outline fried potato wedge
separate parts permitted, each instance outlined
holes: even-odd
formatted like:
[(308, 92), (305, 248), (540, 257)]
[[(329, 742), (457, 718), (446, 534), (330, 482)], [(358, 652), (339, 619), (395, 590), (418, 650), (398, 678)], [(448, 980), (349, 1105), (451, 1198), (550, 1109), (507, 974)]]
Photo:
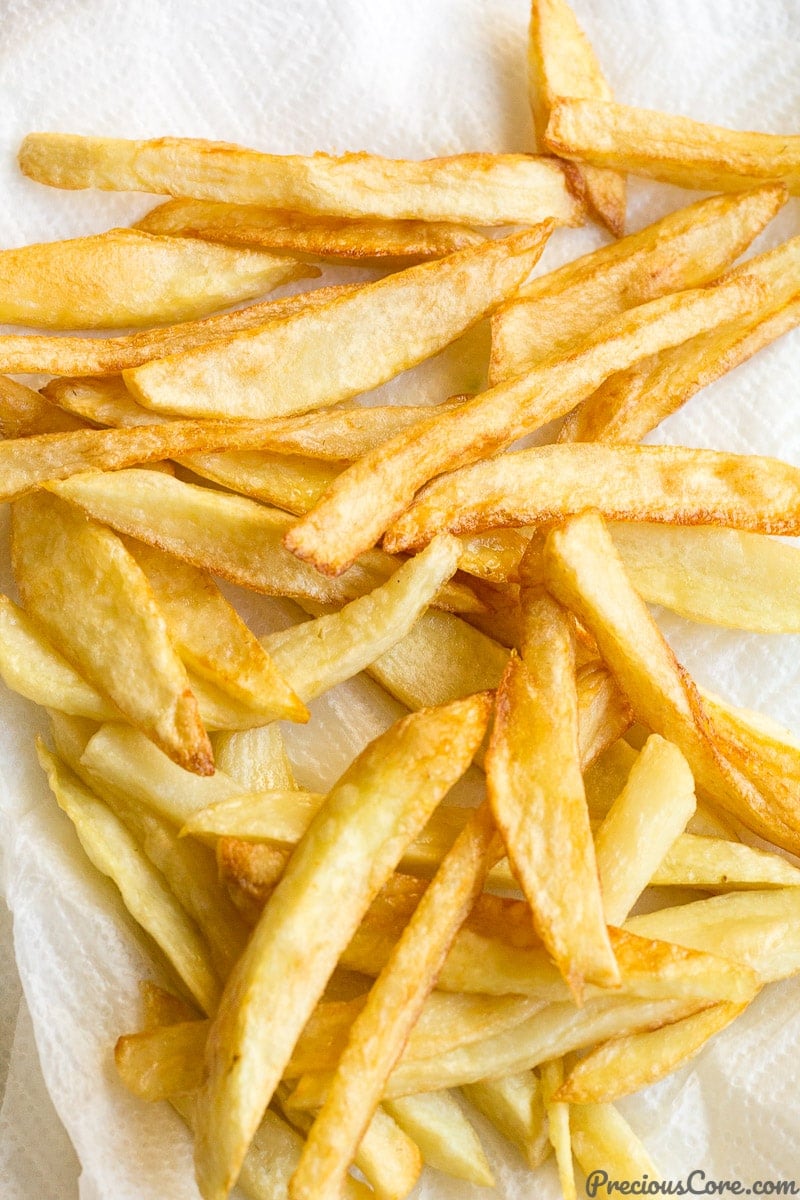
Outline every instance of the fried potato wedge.
[(559, 1098), (572, 1104), (593, 1104), (612, 1101), (657, 1082), (699, 1053), (710, 1038), (729, 1024), (747, 1008), (747, 1004), (722, 1003), (661, 1029), (620, 1037), (604, 1043), (592, 1051), (573, 1067), (558, 1093)]
[(158, 324), (199, 318), (243, 300), (254, 298), (277, 286), (316, 272), (295, 260), (257, 250), (230, 247), (189, 239), (164, 237), (122, 228), (87, 237), (0, 250), (0, 323), (65, 330), (76, 329), (103, 329)]
[(232, 335), (227, 339), (124, 372), (127, 385), (140, 404), (155, 411), (197, 416), (272, 417), (304, 412), (340, 402), (379, 385), (444, 348), (519, 288), (538, 260), (553, 228), (551, 221), (527, 231), (459, 251), (446, 258), (406, 269), (315, 309), (267, 322), (259, 328)]
[(215, 1011), (221, 989), (208, 949), (197, 927), (172, 894), (163, 876), (148, 862), (133, 837), (115, 815), (65, 766), (38, 741), (37, 754), (57, 802), (73, 823), (82, 846), (93, 865), (116, 885), (129, 912), (162, 950), (197, 1003), (207, 1014)]
[[(718, 287), (671, 295), (642, 306), (601, 327), (590, 341), (567, 360), (547, 363), (514, 380), (486, 391), (448, 412), (439, 413), (359, 459), (337, 479), (321, 502), (293, 528), (286, 542), (295, 553), (329, 573), (342, 571), (361, 549), (370, 547), (411, 502), (417, 490), (434, 476), (499, 451), (518, 438), (567, 413), (614, 370), (744, 313), (753, 299), (748, 280), (738, 279)], [(761, 284), (752, 285), (760, 294)]]
[(607, 987), (619, 985), (619, 971), (609, 942), (580, 766), (574, 657), (569, 616), (548, 596), (533, 593), (527, 600), (525, 658), (512, 654), (497, 693), (497, 711), (486, 759), (487, 788), (495, 820), (504, 840), (509, 860), (528, 900), (536, 928), (579, 1004), (585, 981)]
[(241, 701), (276, 717), (301, 721), (308, 720), (308, 712), (286, 680), (285, 675), (220, 591), (208, 573), (141, 542), (129, 539), (124, 543), (146, 576), (165, 619), (173, 641), (186, 664)]
[(668, 350), (611, 377), (590, 397), (568, 416), (559, 434), (559, 441), (635, 442), (639, 440), (684, 404), (698, 391), (745, 361), (758, 351), (800, 323), (800, 299), (796, 282), (800, 265), (800, 238), (794, 238), (775, 249), (751, 259), (730, 274), (734, 276), (744, 273), (765, 283), (766, 291), (763, 301), (743, 320), (701, 336), (679, 349)]
[(244, 205), (181, 198), (168, 201), (154, 209), (136, 224), (135, 228), (153, 234), (196, 238), (227, 245), (252, 247), (347, 262), (395, 262), (405, 259), (420, 261), (439, 258), (484, 240), (480, 233), (462, 225), (404, 220), (353, 219), (346, 217), (317, 217), (260, 205)]
[(510, 1141), (521, 1151), (531, 1169), (536, 1169), (548, 1156), (550, 1149), (540, 1080), (532, 1070), (515, 1074), (486, 1079), (463, 1086), (462, 1090), (467, 1099)]
[[(541, 147), (553, 100), (564, 95), (611, 100), (613, 96), (589, 41), (566, 0), (535, 0), (532, 4), (528, 48), (529, 91), (537, 142)], [(579, 164), (576, 169), (590, 209), (615, 236), (620, 237), (624, 233), (626, 202), (626, 183), (624, 174)]]
[(321, 153), (308, 157), (266, 154), (232, 145), (193, 139), (167, 138), (139, 141), (36, 132), (25, 137), (18, 156), (22, 172), (41, 183), (69, 189), (93, 187), (104, 190), (139, 191), (240, 204), (254, 204), (308, 214), (400, 220), (467, 222), (479, 225), (531, 224), (550, 218), (562, 224), (581, 224), (582, 204), (571, 194), (563, 169), (551, 159), (519, 154), (467, 154), (421, 161), (393, 160), (362, 153), (336, 157)]
[(494, 1186), (494, 1179), (479, 1138), (452, 1092), (444, 1090), (386, 1101), (383, 1107), (405, 1132), (419, 1147), (425, 1163), (452, 1176), (480, 1186)]
[(329, 303), (331, 299), (356, 291), (359, 285), (340, 285), (303, 293), (190, 322), (139, 331), (128, 335), (106, 338), (71, 337), (39, 335), (0, 335), (0, 370), (12, 373), (43, 373), (57, 376), (118, 375), (122, 370), (225, 338), (238, 331), (257, 327), (269, 320)]
[(596, 832), (594, 842), (606, 921), (615, 926), (621, 925), (693, 814), (696, 806), (693, 777), (684, 757), (674, 745), (653, 733), (648, 739), (632, 768), (626, 784)]
[(677, 211), (614, 244), (606, 246), (539, 277), (523, 287), (516, 298), (500, 307), (492, 318), (492, 343), (489, 382), (493, 386), (526, 370), (552, 355), (565, 356), (592, 334), (598, 323), (619, 316), (623, 311), (666, 294), (708, 284), (733, 263), (788, 199), (782, 184), (768, 184), (757, 189), (703, 199)]
[[(201, 1189), (207, 1197), (225, 1196), (235, 1182), (248, 1145), (273, 1094), (299, 1034), (344, 949), (372, 899), (446, 791), (465, 770), (481, 740), (489, 714), (487, 697), (481, 696), (442, 709), (411, 715), (370, 745), (336, 785), (293, 856), (223, 994), (208, 1044), (209, 1079), (198, 1102), (196, 1168)], [(269, 1000), (270, 1020), (264, 1021), (265, 997)]]
[(171, 643), (167, 626), (144, 574), (116, 535), (55, 496), (42, 492), (16, 502), (12, 514), (12, 558), (15, 577), (26, 608), (38, 620), (61, 653), (146, 736), (152, 738), (173, 760), (188, 771), (203, 775), (214, 774), (213, 755), (185, 669)]
[(392, 551), (415, 549), (443, 530), (457, 533), (551, 521), (594, 510), (613, 520), (663, 523), (673, 525), (718, 525), (763, 533), (800, 534), (800, 470), (777, 459), (666, 445), (609, 445), (578, 443), (560, 446), (543, 446), (506, 455), (453, 472), (429, 485), (404, 516), (397, 521), (385, 543)]
[(595, 638), (599, 648), (641, 723), (680, 747), (698, 784), (711, 794), (718, 804), (753, 830), (784, 849), (797, 853), (800, 847), (797, 831), (797, 792), (769, 770), (762, 771), (717, 729), (692, 680), (674, 657), (646, 607), (629, 582), (600, 517), (589, 515), (571, 519), (548, 536), (544, 551), (547, 586), (572, 611)]
[(570, 1121), (573, 1153), (586, 1178), (598, 1171), (617, 1181), (659, 1181), (661, 1177), (645, 1148), (628, 1123), (611, 1103), (570, 1106)]
[(0, 438), (13, 439), (46, 433), (63, 432), (84, 428), (86, 424), (82, 419), (58, 408), (34, 390), (0, 374)]
[(793, 194), (800, 192), (800, 136), (739, 131), (700, 122), (687, 117), (631, 107), (611, 102), (583, 99), (559, 99), (553, 104), (544, 140), (545, 148), (558, 155), (597, 166), (644, 176), (696, 190), (737, 191), (746, 185), (771, 180), (782, 180)]

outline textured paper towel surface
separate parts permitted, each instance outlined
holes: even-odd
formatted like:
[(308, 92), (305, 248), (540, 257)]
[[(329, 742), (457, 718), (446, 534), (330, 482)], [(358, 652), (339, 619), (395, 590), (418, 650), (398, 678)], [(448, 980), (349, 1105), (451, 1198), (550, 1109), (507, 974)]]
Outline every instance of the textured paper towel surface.
[[(180, 134), (235, 140), (276, 152), (360, 149), (413, 157), (467, 150), (526, 150), (532, 138), (525, 94), (526, 0), (227, 0), (223, 5), (201, 0), (0, 0), (0, 245), (89, 233), (134, 219), (148, 208), (147, 198), (47, 191), (17, 175), (12, 157), (24, 133), (33, 128), (128, 136)], [(0, 1192), (17, 1200), (75, 1200), (77, 1165), (41, 1092), (39, 1069), (80, 1160), (82, 1200), (196, 1200), (188, 1143), (178, 1120), (165, 1106), (147, 1107), (127, 1096), (114, 1080), (110, 1051), (116, 1036), (136, 1023), (135, 979), (151, 970), (147, 952), (109, 884), (86, 874), (70, 827), (49, 798), (32, 754), (32, 734), (45, 725), (21, 699), (0, 697), (2, 864), (26, 1009), (11, 978), (3, 977), (0, 1025), (15, 1030), (0, 1126)], [(738, 126), (792, 132), (800, 128), (800, 0), (574, 0), (620, 100)], [(800, 1048), (799, 987), (788, 983), (771, 990), (692, 1067), (622, 1106), (665, 1175), (678, 1177), (694, 1167), (724, 1178), (800, 1178), (796, 1141), (800, 1118), (796, 1065)], [(696, 399), (658, 435), (673, 442), (776, 454), (800, 464), (799, 338), (796, 333)], [(664, 624), (678, 651), (703, 684), (742, 703), (756, 705), (800, 730), (799, 640), (733, 635), (667, 619)], [(304, 781), (326, 783), (398, 710), (360, 680), (318, 701), (310, 731), (292, 733), (291, 748)], [(637, 227), (692, 198), (665, 186), (633, 184), (629, 220)], [(532, 1195), (530, 1179), (482, 1123), (503, 1200)], [(603, 236), (591, 228), (557, 234), (540, 266), (543, 270), (600, 244)], [(488, 1194), (430, 1172), (416, 1194), (431, 1200)], [(797, 207), (790, 204), (759, 245), (764, 246), (798, 231)], [(442, 369), (424, 375), (423, 389), (444, 395)], [(415, 398), (413, 377), (389, 388), (395, 399)], [(251, 600), (249, 609), (264, 628), (278, 618)], [(542, 1196), (556, 1194), (552, 1172), (541, 1175)], [(0, 588), (10, 588), (5, 553), (0, 559)]]

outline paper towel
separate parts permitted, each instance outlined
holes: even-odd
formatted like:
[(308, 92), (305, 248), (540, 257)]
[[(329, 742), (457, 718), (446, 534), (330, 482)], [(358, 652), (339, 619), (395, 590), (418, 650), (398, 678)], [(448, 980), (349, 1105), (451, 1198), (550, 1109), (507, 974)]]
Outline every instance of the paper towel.
[[(145, 197), (48, 191), (19, 176), (13, 158), (23, 134), (38, 129), (143, 137), (168, 133), (230, 140), (278, 152), (361, 149), (411, 158), (467, 150), (527, 150), (532, 142), (526, 95), (526, 0), (256, 0), (138, 0), (0, 0), (3, 36), (0, 46), (0, 245), (85, 234), (136, 219), (150, 204)], [(54, 808), (32, 753), (32, 735), (45, 724), (25, 701), (1, 696), (0, 873), (15, 920), (14, 941), (27, 1007), (19, 1016), (0, 1125), (0, 1192), (17, 1200), (73, 1200), (77, 1166), (41, 1096), (37, 1064), (83, 1167), (78, 1191), (83, 1200), (196, 1200), (188, 1138), (169, 1108), (138, 1103), (115, 1082), (110, 1047), (137, 1019), (136, 978), (151, 971), (146, 949), (110, 885), (87, 871), (68, 821)], [(575, 0), (575, 6), (619, 99), (735, 126), (793, 132), (800, 130), (800, 0)], [(791, 983), (769, 989), (747, 1015), (717, 1039), (696, 1064), (622, 1106), (664, 1174), (676, 1177), (695, 1167), (725, 1178), (800, 1178), (796, 1060), (800, 1044), (799, 986)], [(796, 397), (800, 336), (793, 334), (699, 396), (659, 431), (658, 440), (772, 454), (800, 464), (800, 414)], [(679, 654), (702, 683), (740, 703), (756, 706), (800, 730), (800, 645), (797, 638), (766, 638), (717, 631), (665, 617), (664, 624)], [(397, 711), (372, 684), (358, 680), (317, 701), (310, 731), (292, 733), (291, 749), (305, 778), (328, 778)], [(632, 180), (629, 219), (634, 228), (693, 198), (672, 188)], [(503, 1200), (533, 1195), (531, 1177), (481, 1122)], [(394, 401), (445, 395), (452, 358), (396, 382), (387, 389)], [(603, 234), (589, 227), (555, 235), (539, 267), (543, 271), (602, 243)], [(415, 1193), (426, 1200), (471, 1199), (488, 1194), (429, 1171)], [(799, 231), (794, 202), (773, 222), (759, 249)], [(2, 1020), (13, 1025), (19, 993), (4, 978)], [(247, 609), (264, 628), (280, 618), (252, 598)], [(536, 1195), (557, 1195), (551, 1168), (537, 1176)], [(11, 588), (6, 555), (0, 557), (0, 589)]]

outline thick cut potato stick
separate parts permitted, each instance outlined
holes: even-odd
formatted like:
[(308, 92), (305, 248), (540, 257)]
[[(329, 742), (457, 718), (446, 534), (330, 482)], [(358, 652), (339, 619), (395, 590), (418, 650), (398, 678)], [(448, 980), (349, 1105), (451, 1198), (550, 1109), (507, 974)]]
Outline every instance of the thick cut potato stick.
[(415, 549), (443, 530), (458, 533), (551, 521), (593, 510), (612, 520), (680, 525), (716, 525), (763, 533), (800, 534), (800, 469), (772, 458), (674, 446), (638, 446), (587, 444), (544, 446), (508, 454), (452, 473), (430, 484), (394, 526), (384, 544), (393, 551)]
[[(544, 549), (548, 588), (572, 611), (595, 638), (599, 648), (641, 722), (678, 746), (688, 761), (698, 784), (710, 793), (720, 806), (776, 845), (795, 853), (799, 851), (796, 788), (788, 787), (781, 778), (745, 757), (720, 733), (689, 676), (677, 662), (646, 607), (629, 582), (600, 517), (593, 515), (573, 518), (549, 535)], [(749, 776), (757, 770), (757, 785)]]
[(747, 1005), (728, 1002), (716, 1005), (704, 1011), (657, 1030), (623, 1036), (604, 1043), (592, 1051), (573, 1067), (558, 1093), (559, 1099), (575, 1104), (609, 1102), (656, 1083), (700, 1052), (710, 1038), (723, 1029), (745, 1010)]
[[(292, 520), (287, 514), (249, 499), (186, 483), (159, 472), (134, 469), (101, 474), (85, 474), (51, 485), (51, 489), (116, 530), (237, 584), (265, 594), (302, 597), (323, 604), (342, 604), (384, 583), (398, 562), (378, 550), (365, 556), (349, 574), (339, 581), (328, 580), (284, 550), (281, 540)], [(472, 592), (457, 583), (445, 585), (442, 598), (459, 606), (482, 607)]]
[(678, 837), (650, 879), (652, 886), (695, 887), (709, 891), (756, 889), (800, 886), (800, 869), (793, 865), (782, 856), (719, 837), (712, 837), (685, 833)]
[(297, 787), (279, 724), (270, 724), (253, 730), (215, 734), (212, 740), (217, 768), (226, 774), (249, 791), (263, 791), (277, 789), (293, 790)]
[(115, 883), (129, 912), (160, 947), (195, 1000), (206, 1013), (214, 1013), (219, 997), (219, 984), (208, 949), (196, 926), (172, 894), (163, 876), (148, 862), (132, 836), (110, 809), (101, 801), (39, 741), (36, 746), (39, 760), (58, 803), (74, 825), (82, 846), (93, 865)]
[(518, 297), (499, 308), (492, 318), (492, 346), (489, 379), (491, 386), (516, 375), (552, 355), (563, 356), (573, 351), (581, 341), (592, 334), (598, 323), (618, 316), (624, 311), (668, 293), (709, 284), (741, 254), (787, 200), (786, 189), (780, 184), (769, 184), (751, 191), (707, 198), (679, 210), (612, 245), (605, 246), (532, 281), (520, 290)]
[(564, 224), (581, 223), (581, 205), (570, 192), (563, 169), (550, 159), (523, 155), (468, 154), (421, 161), (393, 160), (362, 153), (335, 157), (320, 153), (310, 157), (270, 155), (232, 145), (193, 139), (165, 138), (149, 141), (83, 137), (65, 134), (39, 133), (27, 135), (18, 154), (22, 172), (41, 183), (69, 189), (95, 187), (106, 190), (148, 192), (242, 204), (256, 204), (310, 214), (472, 223), (482, 225), (531, 224), (551, 217)]
[(261, 328), (233, 335), (226, 340), (124, 372), (127, 385), (141, 405), (159, 412), (236, 418), (281, 416), (329, 406), (375, 387), (441, 350), (518, 289), (539, 259), (554, 225), (550, 222), (499, 241), (488, 241), (434, 262), (415, 266), (331, 301), (328, 305), (263, 324)]
[(419, 1147), (425, 1163), (450, 1175), (476, 1185), (492, 1187), (494, 1179), (479, 1138), (452, 1092), (444, 1090), (386, 1101), (383, 1107), (402, 1129)]
[(526, 1071), (493, 1079), (489, 1078), (463, 1086), (462, 1090), (467, 1099), (510, 1141), (521, 1151), (531, 1169), (536, 1169), (548, 1156), (550, 1149), (540, 1081), (534, 1071)]
[(696, 806), (693, 777), (684, 757), (676, 747), (657, 735), (651, 735), (633, 766), (625, 786), (595, 834), (595, 848), (606, 919), (610, 925), (621, 925), (693, 814)]
[(136, 1033), (121, 1036), (114, 1046), (114, 1060), (116, 1069), (125, 1086), (140, 1099), (152, 1102), (195, 1092), (202, 1085), (204, 1076), (203, 1051), (209, 1025), (209, 1021), (187, 1020)]
[(773, 180), (782, 180), (793, 194), (800, 192), (800, 136), (731, 130), (680, 116), (603, 101), (562, 98), (553, 104), (544, 140), (547, 149), (567, 159), (578, 159), (591, 165), (630, 172), (696, 190), (736, 191), (749, 184)]
[(601, 327), (582, 349), (566, 360), (544, 364), (525, 375), (486, 391), (452, 410), (418, 424), (357, 461), (338, 478), (322, 501), (292, 530), (287, 543), (293, 551), (331, 573), (342, 571), (361, 549), (372, 545), (390, 524), (410, 504), (417, 490), (434, 476), (499, 451), (518, 438), (567, 413), (613, 371), (735, 317), (747, 309), (753, 298), (748, 279), (738, 279), (718, 287), (668, 296), (638, 308)]
[(38, 335), (0, 335), (0, 370), (12, 373), (44, 373), (59, 376), (93, 376), (118, 375), (121, 371), (170, 354), (178, 353), (228, 337), (235, 332), (260, 326), (268, 320), (327, 304), (337, 296), (354, 292), (360, 285), (338, 285), (266, 302), (196, 321), (139, 331), (132, 334), (108, 338), (93, 338)]
[(622, 523), (609, 526), (614, 543), (639, 594), (650, 603), (660, 604), (690, 619), (761, 633), (800, 633), (800, 552), (794, 547), (759, 534), (712, 526), (681, 527), (641, 523)]
[(143, 573), (116, 535), (94, 521), (88, 521), (76, 508), (47, 493), (37, 493), (15, 504), (12, 514), (12, 557), (15, 577), (26, 607), (45, 629), (59, 651), (131, 721), (186, 770), (202, 775), (214, 774), (213, 755), (186, 672), (170, 640), (166, 624)]
[(489, 862), (502, 853), (488, 804), (484, 804), (471, 818), (423, 896), (389, 960), (371, 989), (365, 1007), (353, 1024), (348, 1044), (336, 1068), (324, 1103), (308, 1135), (306, 1147), (290, 1188), (291, 1200), (334, 1200), (361, 1138), (382, 1094), (384, 1084), (397, 1060), (435, 982), (452, 941), (480, 891)]
[[(296, 1039), (368, 905), (448, 788), (463, 773), (481, 740), (489, 713), (485, 696), (408, 717), (371, 745), (336, 785), (296, 851), (226, 988), (208, 1042), (209, 1082), (200, 1094), (196, 1164), (199, 1184), (207, 1200), (225, 1196), (235, 1182), (248, 1145), (280, 1078)], [(271, 1019), (263, 1019), (267, 1000)]]
[[(573, 96), (611, 100), (613, 96), (589, 41), (565, 0), (532, 0), (528, 50), (529, 94), (538, 144), (542, 145), (552, 103), (559, 96)], [(626, 184), (624, 176), (614, 172), (580, 164), (576, 168), (590, 208), (616, 237), (624, 233), (626, 202)]]
[(623, 1116), (610, 1104), (570, 1106), (570, 1117), (573, 1153), (586, 1178), (599, 1171), (600, 1177), (622, 1182), (659, 1181), (661, 1177), (641, 1142)]
[(663, 420), (684, 404), (698, 391), (737, 366), (800, 322), (800, 299), (796, 282), (800, 265), (800, 238), (794, 238), (766, 253), (753, 258), (730, 273), (728, 277), (746, 274), (765, 283), (766, 292), (762, 302), (743, 320), (701, 336), (677, 350), (669, 350), (611, 377), (567, 418), (559, 434), (559, 441), (591, 441), (632, 442), (640, 440)]
[(0, 322), (55, 329), (99, 329), (149, 325), (200, 318), (217, 310), (262, 294), (279, 285), (315, 272), (297, 261), (256, 250), (234, 248), (188, 239), (156, 236), (130, 229), (115, 229), (100, 235), (0, 250)]
[(56, 407), (36, 391), (0, 374), (0, 438), (12, 439), (46, 433), (63, 432), (84, 428), (86, 424), (81, 418)]
[(559, 1058), (542, 1063), (539, 1069), (542, 1087), (542, 1093), (548, 1125), (548, 1135), (555, 1154), (563, 1200), (577, 1200), (577, 1194), (572, 1156), (569, 1106), (562, 1101), (554, 1099), (554, 1094), (563, 1083), (564, 1073), (563, 1059)]
[(492, 809), (513, 869), (530, 904), (535, 926), (579, 1003), (585, 981), (609, 987), (619, 983), (619, 972), (608, 938), (581, 773), (578, 737), (578, 707), (569, 616), (547, 596), (533, 594), (527, 604), (525, 658), (511, 657), (498, 691), (496, 717), (486, 758), (487, 787)]
[(168, 201), (154, 209), (136, 224), (135, 228), (154, 234), (189, 237), (230, 245), (254, 247), (336, 260), (360, 262), (436, 259), (484, 240), (481, 233), (461, 225), (420, 221), (353, 219), (346, 217), (319, 217), (257, 205), (243, 205), (180, 198)]
[(308, 719), (307, 710), (287, 682), (284, 675), (220, 591), (209, 574), (145, 544), (129, 539), (125, 544), (145, 574), (166, 620), (173, 641), (187, 664), (241, 701), (277, 717), (303, 721)]

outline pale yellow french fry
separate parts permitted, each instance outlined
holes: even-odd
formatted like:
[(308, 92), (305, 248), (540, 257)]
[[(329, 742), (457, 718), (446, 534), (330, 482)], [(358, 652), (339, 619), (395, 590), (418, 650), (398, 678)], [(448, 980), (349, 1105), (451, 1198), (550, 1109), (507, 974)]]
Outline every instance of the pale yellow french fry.
[(265, 154), (237, 146), (194, 139), (159, 138), (150, 142), (35, 132), (24, 139), (19, 154), (20, 167), (30, 178), (57, 187), (149, 192), (242, 204), (255, 204), (313, 214), (474, 223), (478, 225), (528, 224), (551, 217), (568, 224), (581, 223), (581, 207), (568, 189), (563, 170), (551, 160), (525, 155), (467, 154), (421, 161), (393, 160), (362, 153), (335, 157), (320, 153), (307, 157)]
[[(542, 145), (552, 102), (561, 95), (612, 100), (612, 93), (589, 41), (566, 0), (532, 0), (528, 50), (529, 93), (538, 145)], [(626, 182), (623, 174), (579, 164), (575, 167), (591, 210), (618, 238), (624, 231), (626, 203)]]
[(150, 233), (172, 236), (186, 236), (229, 245), (248, 246), (348, 262), (370, 262), (436, 259), (483, 240), (481, 233), (461, 225), (438, 222), (317, 217), (260, 205), (222, 203), (181, 198), (168, 201), (149, 212), (135, 227)]
[(222, 771), (248, 791), (263, 791), (275, 789), (294, 790), (296, 785), (279, 724), (270, 724), (253, 730), (217, 733), (212, 738), (217, 769)]
[(650, 882), (655, 886), (697, 887), (709, 891), (774, 888), (800, 886), (800, 869), (788, 862), (783, 856), (718, 837), (698, 836), (688, 832), (678, 837), (654, 873)]
[(101, 234), (69, 240), (31, 245), (0, 251), (0, 322), (64, 330), (113, 328), (148, 325), (194, 319), (270, 291), (273, 287), (319, 272), (295, 260), (253, 249), (229, 247), (195, 240), (156, 236), (131, 229), (115, 229)]
[(33, 436), (44, 433), (63, 432), (84, 428), (85, 422), (80, 418), (60, 409), (32, 389), (5, 376), (0, 375), (0, 435), (3, 439)]
[(624, 787), (596, 832), (594, 842), (607, 923), (617, 926), (622, 924), (695, 811), (696, 804), (693, 777), (684, 757), (675, 746), (654, 734), (649, 738), (635, 762)]
[(548, 1135), (555, 1154), (563, 1200), (576, 1200), (577, 1194), (572, 1157), (570, 1121), (570, 1105), (553, 1098), (563, 1083), (564, 1075), (564, 1060), (559, 1058), (542, 1063), (539, 1069), (542, 1087), (542, 1094), (548, 1125)]
[(573, 1153), (587, 1179), (595, 1172), (600, 1172), (599, 1184), (603, 1177), (620, 1181), (659, 1181), (661, 1177), (643, 1145), (620, 1113), (610, 1104), (570, 1106)]
[(668, 293), (708, 284), (728, 268), (787, 201), (786, 187), (773, 182), (750, 191), (707, 198), (680, 209), (616, 243), (604, 247), (535, 279), (521, 289), (518, 297), (504, 305), (492, 316), (492, 345), (489, 379), (491, 386), (512, 377), (553, 355), (564, 356), (593, 334), (598, 322), (608, 321), (624, 311)]
[(639, 109), (606, 101), (561, 99), (553, 105), (544, 141), (548, 150), (565, 158), (576, 158), (596, 166), (625, 171), (697, 190), (737, 191), (748, 184), (781, 179), (793, 194), (800, 191), (800, 136), (739, 131), (653, 110)]
[[(288, 1061), (294, 1043), (367, 906), (445, 792), (465, 770), (482, 738), (488, 716), (487, 697), (479, 697), (444, 708), (410, 716), (369, 746), (333, 790), (294, 854), (225, 990), (208, 1043), (209, 1081), (199, 1096), (196, 1164), (198, 1180), (207, 1200), (225, 1196), (235, 1182), (248, 1145)], [(270, 1020), (264, 1021), (264, 998), (269, 997)], [(447, 762), (441, 754), (443, 741), (448, 747)], [(316, 932), (316, 944), (309, 943), (309, 931)]]
[[(525, 374), (482, 393), (457, 407), (406, 431), (350, 466), (334, 483), (324, 499), (292, 529), (286, 543), (296, 553), (329, 572), (341, 572), (362, 548), (370, 547), (411, 502), (417, 490), (436, 475), (500, 451), (515, 440), (565, 414), (613, 372), (651, 354), (744, 314), (761, 293), (764, 287), (744, 276), (715, 287), (663, 297), (600, 325), (576, 353), (563, 360), (547, 361)], [(387, 546), (395, 539), (390, 529)]]
[(565, 1082), (559, 1090), (558, 1097), (571, 1105), (593, 1104), (612, 1101), (656, 1082), (686, 1063), (702, 1049), (710, 1038), (723, 1029), (745, 1010), (747, 1005), (728, 1002), (715, 1005), (704, 1011), (657, 1030), (624, 1036), (602, 1044), (573, 1066)]
[(58, 803), (74, 825), (82, 846), (93, 865), (115, 883), (129, 912), (162, 950), (197, 1003), (207, 1014), (215, 1011), (221, 989), (208, 949), (196, 926), (170, 891), (163, 876), (146, 859), (133, 837), (113, 813), (66, 767), (38, 741), (37, 755)]
[(452, 1093), (446, 1090), (387, 1100), (383, 1107), (410, 1138), (418, 1145), (425, 1163), (454, 1177), (475, 1185), (490, 1187), (494, 1185), (493, 1175), (477, 1134)]
[(53, 495), (40, 491), (16, 503), (12, 513), (12, 561), (18, 586), (26, 606), (53, 639), (57, 649), (132, 722), (186, 770), (205, 775), (213, 773), (213, 755), (186, 672), (171, 643), (166, 624), (144, 575), (116, 535)]
[(728, 741), (739, 746), (752, 755), (764, 759), (772, 770), (789, 780), (800, 781), (800, 744), (790, 731), (761, 714), (731, 705), (716, 696), (701, 689), (704, 704), (712, 714), (720, 731)]
[(518, 289), (538, 260), (554, 225), (550, 222), (499, 241), (490, 240), (437, 261), (412, 267), (330, 301), (328, 305), (274, 321), (214, 344), (123, 372), (126, 383), (139, 403), (158, 412), (242, 418), (282, 416), (328, 406), (371, 389), (438, 352)]
[(551, 1149), (547, 1133), (546, 1115), (542, 1098), (541, 1082), (533, 1070), (487, 1079), (464, 1085), (462, 1090), (467, 1099), (510, 1141), (521, 1151), (531, 1169), (536, 1169), (547, 1157)]

